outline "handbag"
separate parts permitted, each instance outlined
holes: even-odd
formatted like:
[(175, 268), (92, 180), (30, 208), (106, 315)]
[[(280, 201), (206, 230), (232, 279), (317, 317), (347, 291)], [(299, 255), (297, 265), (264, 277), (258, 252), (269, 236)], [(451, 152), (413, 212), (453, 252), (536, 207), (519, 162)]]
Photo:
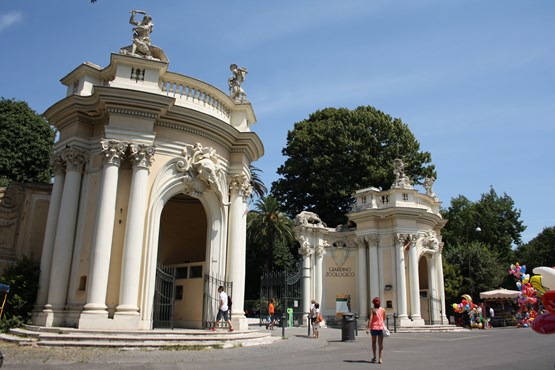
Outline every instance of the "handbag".
[(390, 329), (384, 328), (382, 333), (383, 335), (383, 337), (389, 337), (391, 334), (389, 330)]

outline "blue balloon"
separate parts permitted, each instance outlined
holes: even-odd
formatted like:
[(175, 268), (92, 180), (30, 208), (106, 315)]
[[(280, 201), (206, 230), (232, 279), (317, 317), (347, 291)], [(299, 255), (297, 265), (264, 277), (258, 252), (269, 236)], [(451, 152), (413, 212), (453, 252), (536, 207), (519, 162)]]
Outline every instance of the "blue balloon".
[(526, 270), (526, 265), (522, 265), (521, 268), (521, 270), (520, 270), (522, 274), (525, 274)]

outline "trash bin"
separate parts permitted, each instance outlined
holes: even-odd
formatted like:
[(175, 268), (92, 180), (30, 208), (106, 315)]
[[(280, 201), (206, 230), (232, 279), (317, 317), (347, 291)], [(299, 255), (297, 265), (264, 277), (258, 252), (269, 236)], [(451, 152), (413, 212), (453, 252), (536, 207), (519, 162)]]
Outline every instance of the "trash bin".
[(355, 314), (353, 313), (343, 313), (342, 322), (342, 341), (354, 341), (355, 339), (355, 329), (356, 325)]

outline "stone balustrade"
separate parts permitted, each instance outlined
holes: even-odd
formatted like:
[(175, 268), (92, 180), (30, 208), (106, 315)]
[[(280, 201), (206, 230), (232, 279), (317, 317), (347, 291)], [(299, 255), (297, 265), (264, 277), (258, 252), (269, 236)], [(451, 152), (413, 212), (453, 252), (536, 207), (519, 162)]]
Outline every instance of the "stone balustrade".
[(176, 99), (176, 104), (202, 111), (207, 114), (214, 116), (228, 123), (230, 122), (231, 111), (234, 104), (228, 96), (218, 89), (208, 84), (190, 77), (169, 72), (164, 75), (160, 78), (160, 87), (163, 93)]

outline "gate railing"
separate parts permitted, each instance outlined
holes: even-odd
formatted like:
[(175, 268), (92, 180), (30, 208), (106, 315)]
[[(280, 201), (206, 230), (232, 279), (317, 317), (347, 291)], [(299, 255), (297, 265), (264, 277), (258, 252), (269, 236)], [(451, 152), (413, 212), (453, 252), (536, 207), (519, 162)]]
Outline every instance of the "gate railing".
[(174, 329), (175, 285), (175, 268), (173, 267), (158, 266), (156, 270), (156, 277), (154, 301), (153, 326), (156, 328), (167, 328)]
[(283, 313), (287, 313), (286, 309), (291, 309), (292, 313), (293, 325), (302, 325), (304, 313), (302, 310), (302, 286), (301, 282), (302, 266), (298, 262), (292, 269), (273, 272), (269, 272), (263, 273), (261, 277), (260, 304), (260, 326), (265, 321), (269, 314), (268, 309), (268, 302), (274, 298), (275, 312), (275, 318), (278, 322)]
[[(223, 286), (225, 292), (233, 299), (233, 282), (222, 280), (207, 274), (204, 274), (204, 299), (203, 322), (203, 327), (208, 328), (213, 327), (219, 308), (219, 304), (220, 300), (218, 290), (218, 286)], [(223, 320), (218, 324), (224, 327), (228, 325)], [(229, 307), (229, 318), (231, 321), (231, 307)]]

